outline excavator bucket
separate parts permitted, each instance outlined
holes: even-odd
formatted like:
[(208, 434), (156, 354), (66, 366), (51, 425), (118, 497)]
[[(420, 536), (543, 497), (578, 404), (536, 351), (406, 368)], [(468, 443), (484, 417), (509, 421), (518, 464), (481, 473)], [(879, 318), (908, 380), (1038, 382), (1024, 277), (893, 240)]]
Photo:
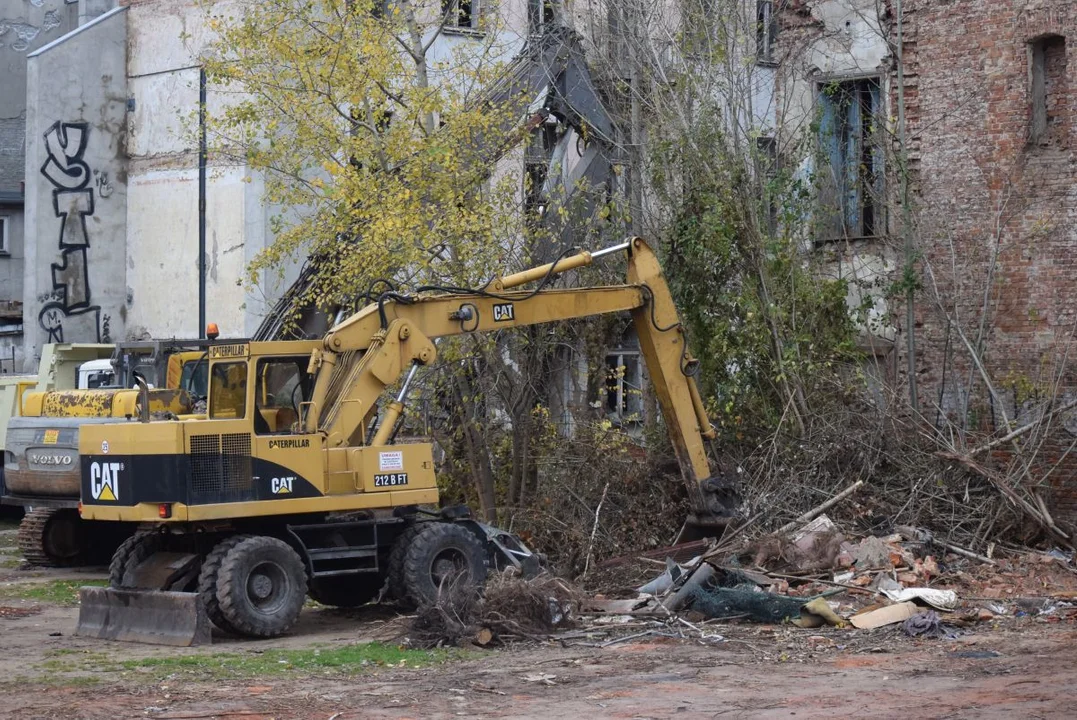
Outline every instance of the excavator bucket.
[(87, 587), (82, 587), (79, 592), (80, 608), (76, 635), (95, 638), (176, 646), (191, 646), (211, 643), (211, 626), (205, 611), (196, 593)]

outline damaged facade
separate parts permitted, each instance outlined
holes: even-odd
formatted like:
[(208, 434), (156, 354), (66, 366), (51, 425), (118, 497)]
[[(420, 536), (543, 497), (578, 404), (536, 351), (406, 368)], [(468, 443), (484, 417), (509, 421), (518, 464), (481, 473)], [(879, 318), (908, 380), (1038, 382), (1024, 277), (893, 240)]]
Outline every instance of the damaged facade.
[[(751, 124), (760, 148), (813, 184), (819, 197), (805, 236), (806, 250), (823, 257), (831, 274), (849, 281), (848, 307), (863, 310), (859, 343), (868, 356), (864, 369), (879, 398), (910, 396), (908, 367), (913, 367), (919, 411), (931, 425), (990, 431), (1024, 420), (1056, 390), (1077, 317), (1077, 304), (1066, 295), (1074, 274), (1074, 193), (1071, 5), (1049, 0), (732, 0), (715, 4), (744, 14), (740, 51), (751, 61)], [(199, 226), (206, 228), (206, 298), (226, 336), (252, 333), (283, 283), (267, 277), (253, 296), (235, 282), (251, 259), (273, 239), (258, 179), (242, 167), (208, 163), (205, 202), (199, 200), (198, 146), (190, 125), (199, 105), (199, 70), (194, 58), (206, 32), (200, 7), (189, 0), (153, 0), (114, 7), (104, 1), (72, 4), (2, 0), (0, 54), (7, 72), (0, 84), (0, 150), (1, 294), (0, 360), (15, 332), (31, 366), (43, 342), (196, 335)], [(626, 55), (634, 49), (603, 44), (620, 17), (613, 2), (578, 0), (565, 3), (565, 18), (602, 53)], [(642, 373), (630, 336), (607, 361), (621, 376), (606, 399), (610, 413), (639, 414)], [(554, 2), (506, 0), (497, 7), (506, 19), (511, 49), (552, 19)], [(1054, 483), (1068, 480), (1069, 421), (1060, 419), (1049, 455)], [(467, 4), (444, 39), (446, 51), (474, 32), (476, 4)], [(12, 104), (12, 53), (20, 53), (30, 79), (27, 102)], [(543, 158), (521, 150), (507, 159), (520, 174), (541, 175)], [(1077, 515), (1077, 492), (1058, 488), (1049, 501)], [(561, 394), (578, 400), (584, 390), (566, 371)], [(907, 314), (903, 278), (914, 284), (913, 313)], [(699, 4), (686, 1), (668, 3), (671, 17)]]
[[(861, 341), (871, 352), (874, 379), (905, 403), (910, 396), (909, 368), (915, 368), (915, 394), (922, 419), (942, 429), (962, 448), (965, 430), (989, 432), (1013, 429), (1072, 399), (1070, 362), (1077, 307), (1069, 292), (1077, 273), (1073, 224), (1076, 172), (1073, 160), (1072, 5), (1064, 1), (963, 1), (781, 0), (768, 4), (778, 19), (775, 40), (777, 130), (782, 161), (809, 171), (819, 194), (811, 230), (811, 251), (825, 254), (837, 275), (850, 281), (849, 307), (870, 306)], [(1064, 413), (1041, 436), (1033, 476), (1044, 504), (1069, 521), (1077, 516), (1077, 485), (1070, 451), (1077, 425)], [(907, 283), (913, 283), (913, 313), (907, 313)], [(913, 272), (905, 275), (906, 257)]]

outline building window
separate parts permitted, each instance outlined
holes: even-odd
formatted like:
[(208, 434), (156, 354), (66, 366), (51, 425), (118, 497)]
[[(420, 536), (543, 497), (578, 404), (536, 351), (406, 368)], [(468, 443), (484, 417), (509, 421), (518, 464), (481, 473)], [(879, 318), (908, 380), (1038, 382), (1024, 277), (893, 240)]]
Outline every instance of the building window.
[(545, 127), (540, 127), (533, 132), (525, 152), (525, 166), (523, 194), (525, 219), (530, 227), (536, 227), (540, 225), (545, 214), (547, 200), (545, 192), (550, 160), (545, 148), (544, 135)]
[(778, 21), (773, 0), (757, 0), (756, 27), (756, 61), (761, 64), (773, 64), (775, 45), (777, 41), (778, 29)]
[(817, 177), (819, 188), (819, 224), (817, 238), (820, 242), (879, 236), (885, 229), (883, 187), (885, 163), (882, 126), (883, 121), (881, 88), (877, 77), (843, 81), (831, 81), (820, 86), (820, 120), (819, 125), (820, 165)]
[(642, 368), (639, 351), (632, 349), (617, 349), (606, 355), (606, 410), (611, 418), (623, 424), (642, 422)]
[(445, 27), (469, 30), (479, 30), (479, 25), (481, 0), (442, 0), (442, 10), (445, 21)]
[(10, 227), (10, 216), (0, 215), (0, 254), (6, 254), (10, 253), (10, 241), (9, 237)]
[(778, 215), (778, 203), (777, 194), (773, 186), (777, 176), (778, 166), (777, 141), (774, 136), (759, 136), (757, 140), (757, 171), (759, 175), (759, 180), (763, 193), (762, 201), (766, 212), (767, 229), (772, 236), (776, 234)]
[(529, 33), (532, 35), (540, 35), (554, 23), (554, 4), (553, 0), (528, 0), (528, 21)]
[(1031, 96), (1032, 108), (1031, 115), (1030, 142), (1034, 144), (1048, 144), (1062, 137), (1061, 127), (1066, 111), (1066, 68), (1067, 64), (1065, 38), (1055, 35), (1040, 38), (1030, 43), (1031, 61)]

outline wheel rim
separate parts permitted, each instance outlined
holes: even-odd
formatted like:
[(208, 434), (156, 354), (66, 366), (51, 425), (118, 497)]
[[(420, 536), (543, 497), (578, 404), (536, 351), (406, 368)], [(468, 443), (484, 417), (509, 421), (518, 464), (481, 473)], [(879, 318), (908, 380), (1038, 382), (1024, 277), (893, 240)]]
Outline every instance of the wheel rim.
[(465, 575), (471, 576), (466, 554), (455, 548), (446, 548), (435, 555), (431, 563), (431, 578), (435, 587), (439, 588), (443, 585), (449, 585), (458, 578)]
[(281, 608), (286, 602), (289, 594), (290, 582), (287, 574), (281, 566), (273, 562), (261, 562), (254, 567), (249, 574), (246, 583), (246, 596), (251, 605), (256, 611), (268, 614), (272, 614)]

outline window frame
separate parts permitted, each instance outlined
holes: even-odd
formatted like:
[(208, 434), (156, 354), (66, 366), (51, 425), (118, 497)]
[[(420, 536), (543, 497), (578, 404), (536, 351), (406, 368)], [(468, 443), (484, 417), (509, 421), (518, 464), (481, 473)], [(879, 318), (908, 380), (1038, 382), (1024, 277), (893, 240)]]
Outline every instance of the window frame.
[[(309, 355), (304, 355), (284, 354), (286, 355), (268, 355), (255, 357), (253, 365), (255, 372), (253, 388), (253, 407), (256, 413), (260, 413), (264, 408), (289, 408), (295, 410), (297, 422), (301, 420), (301, 409), (308, 400), (313, 387), (314, 378), (306, 371), (306, 367), (309, 362)], [(292, 364), (298, 369), (299, 381), (295, 387), (305, 388), (305, 392), (297, 404), (292, 405), (290, 396), (288, 405), (264, 405), (261, 401), (262, 393), (264, 389), (261, 384), (263, 372), (263, 368), (267, 363)], [(270, 435), (291, 434), (291, 428), (266, 432), (258, 429), (258, 417), (255, 416), (255, 434), (261, 436)], [(306, 375), (306, 386), (304, 386), (304, 375)]]
[[(441, 5), (441, 14), (443, 21), (441, 31), (453, 34), (483, 34), (482, 25), (483, 13), (485, 9), (483, 0), (442, 0)], [(460, 5), (464, 1), (468, 2), (468, 12), (469, 24), (461, 24), (462, 11)], [(455, 17), (451, 17), (446, 21), (451, 9)]]
[(527, 0), (526, 9), (528, 29), (528, 34), (533, 37), (543, 34), (549, 26), (555, 22), (556, 17), (553, 0)]
[[(212, 362), (210, 366), (207, 389), (207, 420), (225, 421), (242, 420), (246, 419), (246, 410), (251, 401), (250, 394), (251, 390), (250, 365), (247, 359), (242, 360), (227, 359)], [(245, 369), (242, 413), (233, 417), (216, 415), (217, 404), (214, 400), (214, 380), (218, 368), (226, 367), (233, 365), (242, 365)]]
[[(644, 420), (643, 386), (644, 380), (643, 357), (640, 349), (629, 347), (620, 347), (609, 349), (605, 355), (606, 388), (605, 411), (607, 417), (623, 425), (633, 426), (642, 424)], [(626, 385), (640, 394), (634, 402), (639, 407), (631, 411), (628, 406)], [(635, 360), (633, 378), (628, 378), (628, 366), (624, 361), (627, 356)], [(615, 409), (611, 409), (611, 387), (616, 384), (616, 392), (612, 402)], [(609, 363), (611, 358), (617, 358), (612, 368)], [(615, 378), (611, 372), (621, 370)]]
[[(1048, 93), (1048, 77), (1047, 54), (1055, 46), (1060, 45), (1062, 56), (1069, 71), (1069, 50), (1066, 36), (1055, 33), (1047, 33), (1028, 40), (1029, 64), (1029, 100), (1030, 110), (1028, 140), (1028, 145), (1051, 145), (1052, 135), (1061, 137), (1061, 132), (1052, 133), (1052, 117), (1049, 112), (1052, 93)], [(1052, 88), (1057, 93), (1068, 93), (1068, 88)], [(1062, 122), (1062, 117), (1054, 117), (1054, 125)], [(1064, 71), (1061, 76), (1068, 79), (1068, 74)]]
[(756, 11), (755, 33), (756, 41), (756, 64), (762, 66), (774, 66), (778, 64), (774, 58), (775, 48), (778, 38), (779, 27), (777, 18), (778, 0), (756, 0)]
[[(816, 138), (819, 150), (817, 157), (821, 164), (816, 173), (816, 185), (820, 192), (815, 213), (826, 219), (823, 224), (815, 222), (814, 243), (816, 247), (836, 242), (877, 239), (886, 236), (888, 206), (886, 195), (886, 89), (883, 76), (876, 72), (853, 74), (819, 75), (814, 80), (816, 105), (819, 110), (819, 128)], [(847, 184), (851, 155), (836, 143), (832, 147), (825, 144), (823, 137), (827, 123), (825, 103), (830, 96), (826, 88), (832, 85), (852, 87), (857, 97), (857, 107), (861, 109), (858, 120), (861, 128), (856, 147), (857, 162), (855, 166), (858, 170), (856, 186)], [(866, 84), (874, 85), (876, 106), (870, 116), (874, 127), (873, 131), (863, 129), (863, 103), (858, 100)], [(844, 201), (855, 188), (859, 201), (857, 205), (857, 233), (849, 232), (849, 206)], [(842, 197), (842, 202), (834, 208), (826, 209), (821, 206), (823, 182), (831, 184), (835, 200)], [(860, 173), (866, 150), (871, 147), (871, 184)], [(865, 232), (864, 199), (870, 195), (873, 201), (870, 205), (872, 212), (870, 233)], [(851, 104), (838, 107), (833, 106), (833, 122), (837, 122), (839, 110), (843, 116), (842, 122), (847, 122)], [(838, 187), (833, 171), (840, 156), (842, 163), (842, 186)], [(825, 168), (827, 176), (821, 175)]]
[(0, 256), (5, 256), (10, 255), (10, 229), (12, 215), (5, 213), (0, 213)]

